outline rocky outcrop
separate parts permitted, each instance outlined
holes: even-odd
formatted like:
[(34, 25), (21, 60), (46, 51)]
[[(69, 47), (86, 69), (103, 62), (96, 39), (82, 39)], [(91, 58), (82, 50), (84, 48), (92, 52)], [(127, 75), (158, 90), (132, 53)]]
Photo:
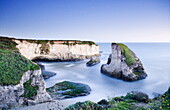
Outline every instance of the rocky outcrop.
[(101, 70), (101, 72), (110, 76), (113, 77), (124, 80), (129, 81), (134, 81), (146, 78), (147, 75), (140, 60), (137, 57), (126, 45), (122, 44), (112, 43), (112, 52), (109, 57), (108, 60), (107, 64), (102, 65)]
[(72, 97), (84, 96), (89, 95), (91, 91), (91, 89), (88, 85), (80, 83), (76, 83), (67, 81), (63, 81), (63, 82), (58, 83), (53, 86), (49, 88), (47, 88), (47, 91), (54, 100), (57, 99), (74, 98)]
[(167, 91), (159, 97), (156, 97), (152, 99), (149, 99), (147, 94), (137, 91), (133, 91), (129, 93), (128, 92), (126, 96), (122, 96), (110, 98), (108, 100), (104, 99), (103, 99), (97, 103), (89, 101), (79, 102), (78, 102), (75, 104), (69, 106), (64, 110), (169, 110), (170, 96), (170, 87)]
[(55, 76), (57, 74), (54, 72), (43, 70), (42, 73), (42, 75), (45, 80), (50, 78), (51, 77)]
[(93, 57), (90, 59), (91, 60), (87, 62), (86, 65), (89, 66), (93, 66), (99, 63), (100, 63), (100, 59), (97, 57)]
[[(38, 43), (34, 41), (34, 40), (30, 42), (29, 40), (19, 40), (15, 39), (12, 41), (14, 41), (19, 45), (15, 46), (19, 49), (19, 52), (24, 56), (30, 60), (48, 60), (65, 61), (71, 61), (80, 60), (88, 58), (92, 56), (98, 56), (99, 54), (99, 46), (93, 43), (92, 44), (85, 41), (69, 41), (68, 40), (66, 44), (65, 42), (67, 41), (48, 41), (42, 43)], [(90, 40), (89, 42), (91, 42)]]
[(149, 100), (149, 96), (145, 93), (137, 91), (132, 91), (128, 93), (127, 94), (125, 98), (135, 100), (141, 102), (147, 102)]
[(12, 108), (24, 105), (30, 105), (39, 103), (49, 101), (51, 101), (51, 97), (49, 95), (46, 91), (45, 83), (43, 78), (41, 74), (41, 70), (32, 70), (34, 71), (29, 70), (28, 71), (24, 73), (20, 80), (19, 84), (15, 85), (11, 85), (5, 86), (0, 85), (0, 109), (3, 109)]
[(56, 74), (57, 76), (57, 73), (49, 71), (47, 71), (45, 70), (45, 66), (38, 62), (35, 63), (40, 66), (42, 72), (41, 73), (43, 77), (45, 80), (50, 78), (51, 77), (55, 76)]

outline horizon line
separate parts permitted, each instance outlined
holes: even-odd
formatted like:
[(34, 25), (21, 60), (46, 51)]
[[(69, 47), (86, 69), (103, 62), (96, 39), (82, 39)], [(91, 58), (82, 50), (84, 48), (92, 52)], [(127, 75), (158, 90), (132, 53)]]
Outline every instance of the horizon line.
[[(148, 41), (144, 41), (146, 42), (141, 41), (143, 42), (138, 41), (134, 42), (130, 41), (131, 42), (119, 41), (115, 41), (111, 42), (113, 41), (109, 42), (107, 41), (105, 42), (101, 41), (87, 40), (79, 39), (78, 40), (83, 41), (92, 41), (96, 43), (115, 43), (113, 42), (118, 43), (170, 43), (170, 41), (166, 42), (168, 41), (157, 42), (153, 41), (154, 42)], [(38, 38), (39, 39), (34, 38), (36, 39), (28, 38), (24, 38), (12, 36), (4, 35), (0, 35), (0, 37), (14, 38), (17, 39), (30, 40), (57, 40), (57, 39), (40, 39)], [(64, 39), (63, 40), (77, 40), (78, 39)], [(62, 39), (59, 39), (58, 40), (62, 40)]]

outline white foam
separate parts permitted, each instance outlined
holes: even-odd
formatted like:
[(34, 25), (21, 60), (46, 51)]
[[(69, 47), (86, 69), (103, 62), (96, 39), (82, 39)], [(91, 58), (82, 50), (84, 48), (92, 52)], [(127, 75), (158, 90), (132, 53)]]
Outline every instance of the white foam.
[(64, 67), (71, 67), (75, 65), (76, 64), (69, 64)]

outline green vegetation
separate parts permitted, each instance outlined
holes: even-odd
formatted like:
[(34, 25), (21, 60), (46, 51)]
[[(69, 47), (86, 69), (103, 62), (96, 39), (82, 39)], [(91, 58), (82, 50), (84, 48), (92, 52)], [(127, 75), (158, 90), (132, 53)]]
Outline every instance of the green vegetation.
[(134, 72), (135, 75), (140, 75), (142, 73), (137, 72)]
[(158, 109), (165, 110), (170, 110), (170, 86), (167, 92), (166, 92), (161, 96), (154, 99), (151, 99), (149, 103), (145, 108), (147, 109), (154, 110), (160, 110)]
[[(29, 40), (25, 39), (27, 42), (39, 44), (47, 44), (49, 41), (50, 44), (54, 44), (54, 41), (52, 40)], [(21, 41), (23, 40), (21, 39), (20, 39)]]
[(108, 108), (107, 110), (131, 110), (135, 108), (132, 104), (124, 102), (118, 102), (114, 104), (113, 103), (112, 108)]
[(28, 80), (28, 81), (24, 83), (24, 95), (23, 93), (22, 97), (29, 98), (30, 98), (36, 95), (37, 94), (38, 86), (33, 87), (31, 84), (31, 80)]
[(35, 64), (31, 61), (27, 59), (18, 53), (13, 52), (8, 50), (1, 50), (0, 48), (0, 77), (1, 75), (0, 80), (0, 85), (14, 85), (18, 84), (24, 72), (26, 72), (28, 70), (35, 70), (39, 69), (39, 66)]
[(16, 47), (17, 44), (13, 41), (11, 39), (5, 38), (1, 38), (0, 36), (0, 77), (0, 85), (14, 85), (18, 84), (24, 72), (26, 72), (28, 70), (35, 70), (39, 69), (39, 66), (35, 64), (31, 61), (27, 59), (19, 53), (17, 48)]
[(65, 42), (61, 44), (70, 45), (82, 44), (95, 45), (95, 43), (91, 41), (63, 41)]
[[(140, 92), (136, 93), (137, 92), (131, 92), (129, 93), (125, 96), (123, 96), (111, 98), (108, 99), (108, 102), (104, 101), (101, 101), (97, 103), (99, 104), (90, 101), (80, 102), (77, 103), (69, 106), (64, 110), (168, 110), (170, 109), (170, 87), (167, 92), (165, 92), (162, 96), (152, 99), (150, 99), (146, 101), (146, 99), (142, 99), (144, 98), (141, 96), (146, 96)], [(91, 105), (95, 105), (96, 108), (93, 107), (95, 106), (89, 106)], [(96, 106), (97, 104), (97, 108)], [(87, 104), (88, 103), (90, 104)], [(87, 109), (86, 108), (87, 106)]]
[(100, 105), (90, 101), (87, 101), (83, 102), (77, 102), (76, 104), (72, 105), (68, 106), (70, 107), (65, 108), (65, 110), (103, 110), (103, 107)]
[(18, 48), (17, 50), (16, 46), (18, 44), (11, 39), (4, 37), (0, 37), (0, 49), (3, 50), (10, 50), (16, 52), (18, 52)]
[(122, 50), (121, 49), (122, 53), (126, 59), (125, 58), (125, 62), (126, 62), (128, 66), (130, 66), (134, 64), (136, 62), (135, 57), (132, 51), (125, 45), (120, 43), (115, 43), (118, 44), (120, 46)]

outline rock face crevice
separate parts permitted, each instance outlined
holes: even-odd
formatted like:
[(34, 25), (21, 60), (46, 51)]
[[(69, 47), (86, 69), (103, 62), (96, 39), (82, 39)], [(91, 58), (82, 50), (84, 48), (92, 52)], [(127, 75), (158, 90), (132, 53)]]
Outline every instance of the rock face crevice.
[(107, 64), (102, 65), (101, 70), (101, 72), (110, 76), (113, 77), (124, 80), (129, 81), (134, 81), (146, 78), (147, 75), (140, 60), (136, 56), (128, 47), (122, 44), (120, 44), (112, 43), (112, 52), (109, 57), (108, 60)]
[[(0, 86), (0, 109), (6, 109), (11, 108), (18, 107), (22, 105), (30, 105), (39, 103), (49, 101), (51, 101), (51, 97), (49, 95), (46, 91), (45, 83), (43, 78), (41, 74), (41, 70), (33, 70), (35, 71), (27, 70), (29, 71), (25, 72), (21, 78), (20, 83), (16, 85), (2, 86)], [(26, 82), (30, 80), (31, 81), (31, 85), (29, 86), (37, 87), (36, 94), (36, 95), (29, 97), (24, 97), (23, 95), (26, 90), (25, 91), (24, 84)], [(31, 90), (26, 91), (29, 92), (27, 91), (32, 92)], [(29, 94), (28, 92), (27, 94)]]
[(81, 60), (94, 56), (99, 56), (99, 46), (95, 44), (65, 44), (58, 41), (53, 41), (53, 43), (48, 42), (43, 44), (41, 44), (29, 42), (26, 40), (20, 40), (14, 39), (14, 41), (19, 45), (15, 46), (19, 49), (19, 52), (24, 56), (30, 60), (50, 60), (67, 61)]

